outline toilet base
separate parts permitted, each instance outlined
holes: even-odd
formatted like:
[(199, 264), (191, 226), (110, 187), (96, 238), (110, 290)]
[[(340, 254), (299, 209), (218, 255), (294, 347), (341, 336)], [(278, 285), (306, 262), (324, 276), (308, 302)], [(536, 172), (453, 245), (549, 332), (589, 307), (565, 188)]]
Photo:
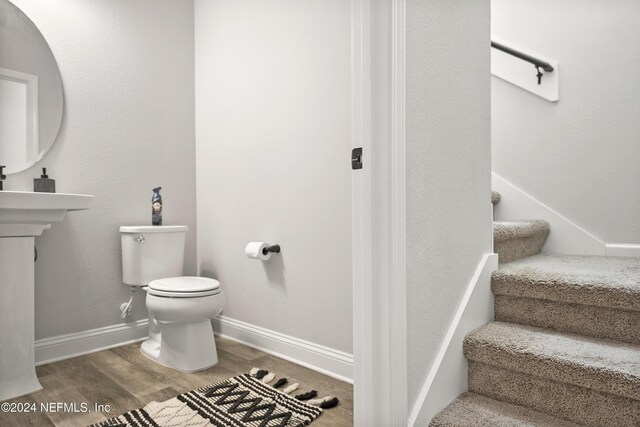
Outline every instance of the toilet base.
[(203, 370), (215, 366), (218, 362), (217, 351), (211, 322), (207, 320), (199, 323), (185, 324), (179, 324), (169, 323), (157, 325), (158, 333), (150, 334), (150, 338), (144, 341), (141, 346), (142, 354), (161, 365), (184, 372), (193, 372)]

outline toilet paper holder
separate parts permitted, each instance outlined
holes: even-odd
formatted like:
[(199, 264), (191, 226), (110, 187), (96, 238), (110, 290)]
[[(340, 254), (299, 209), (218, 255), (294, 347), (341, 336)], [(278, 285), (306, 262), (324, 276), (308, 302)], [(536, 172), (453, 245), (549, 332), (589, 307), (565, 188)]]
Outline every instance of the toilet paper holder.
[(262, 251), (263, 255), (267, 255), (269, 253), (280, 253), (281, 247), (280, 249), (280, 245), (276, 244), (263, 248)]

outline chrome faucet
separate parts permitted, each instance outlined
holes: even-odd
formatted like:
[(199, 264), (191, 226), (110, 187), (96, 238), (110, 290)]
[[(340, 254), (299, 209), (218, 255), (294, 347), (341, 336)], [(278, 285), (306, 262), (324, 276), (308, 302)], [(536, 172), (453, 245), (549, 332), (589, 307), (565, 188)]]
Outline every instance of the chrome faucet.
[(6, 166), (2, 165), (0, 165), (0, 191), (3, 190), (3, 182), (6, 178), (6, 175), (4, 175), (3, 170)]

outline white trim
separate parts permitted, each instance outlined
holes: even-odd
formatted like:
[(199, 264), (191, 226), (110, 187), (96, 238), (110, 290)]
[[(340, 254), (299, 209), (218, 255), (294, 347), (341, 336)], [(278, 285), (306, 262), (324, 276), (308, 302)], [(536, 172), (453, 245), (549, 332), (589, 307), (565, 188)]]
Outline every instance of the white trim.
[(216, 334), (292, 362), (352, 384), (353, 372), (353, 356), (347, 353), (297, 338), (221, 315), (213, 318), (213, 326)]
[[(15, 70), (0, 67), (0, 78), (11, 81), (24, 84), (27, 92), (27, 113), (26, 124), (27, 122), (26, 136), (27, 142), (26, 155), (27, 167), (33, 166), (39, 159), (39, 97), (39, 81), (37, 75), (30, 74)], [(8, 174), (17, 172), (12, 165), (8, 165), (4, 170)]]
[(494, 299), (490, 288), (491, 273), (498, 268), (498, 254), (485, 254), (477, 268), (460, 303), (441, 346), (414, 405), (411, 410), (408, 422), (409, 427), (416, 425), (424, 426), (428, 425), (432, 418), (459, 395), (467, 390), (467, 362), (463, 353), (463, 341), (466, 334), (492, 320), (493, 316)]
[(76, 357), (136, 342), (146, 339), (148, 334), (148, 319), (142, 319), (134, 322), (118, 324), (75, 333), (40, 339), (35, 341), (35, 362), (36, 366)]
[(364, 169), (353, 174), (353, 277), (354, 361), (354, 425), (359, 426), (386, 425), (390, 426), (405, 425), (407, 417), (406, 300), (405, 272), (406, 268), (405, 204), (404, 65), (405, 0), (353, 0), (354, 70), (353, 94), (354, 106), (354, 146), (363, 146)]
[(375, 378), (372, 374), (375, 370), (373, 346), (374, 328), (371, 322), (375, 312), (372, 281), (373, 256), (372, 233), (373, 224), (372, 215), (372, 183), (371, 106), (371, 69), (372, 19), (371, 0), (352, 0), (352, 127), (353, 131), (352, 140), (353, 147), (363, 147), (363, 169), (352, 172), (352, 264), (353, 298), (353, 336), (354, 366), (353, 371), (354, 389), (354, 426), (372, 426), (375, 421), (373, 410), (376, 406), (371, 390), (374, 390)]
[(606, 256), (617, 257), (640, 257), (640, 244), (606, 244), (605, 250), (606, 252)]
[(391, 21), (392, 31), (391, 55), (392, 61), (391, 77), (392, 81), (391, 100), (391, 152), (392, 156), (390, 176), (391, 192), (391, 225), (390, 282), (388, 302), (390, 306), (388, 314), (389, 330), (389, 385), (390, 425), (396, 426), (405, 425), (407, 420), (408, 397), (407, 382), (407, 354), (406, 263), (406, 154), (405, 119), (405, 0), (393, 0)]
[(494, 208), (495, 220), (500, 221), (526, 219), (542, 219), (550, 223), (551, 232), (542, 251), (544, 253), (584, 255), (605, 255), (605, 243), (597, 237), (524, 191), (494, 172), (492, 176), (492, 189), (501, 193), (502, 199)]

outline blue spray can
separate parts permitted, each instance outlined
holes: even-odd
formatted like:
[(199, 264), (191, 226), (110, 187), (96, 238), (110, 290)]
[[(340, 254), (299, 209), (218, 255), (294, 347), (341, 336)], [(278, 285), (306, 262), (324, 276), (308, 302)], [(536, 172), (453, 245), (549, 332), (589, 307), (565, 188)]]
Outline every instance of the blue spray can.
[(153, 188), (152, 205), (152, 225), (157, 226), (162, 225), (162, 198), (160, 194), (161, 187)]

